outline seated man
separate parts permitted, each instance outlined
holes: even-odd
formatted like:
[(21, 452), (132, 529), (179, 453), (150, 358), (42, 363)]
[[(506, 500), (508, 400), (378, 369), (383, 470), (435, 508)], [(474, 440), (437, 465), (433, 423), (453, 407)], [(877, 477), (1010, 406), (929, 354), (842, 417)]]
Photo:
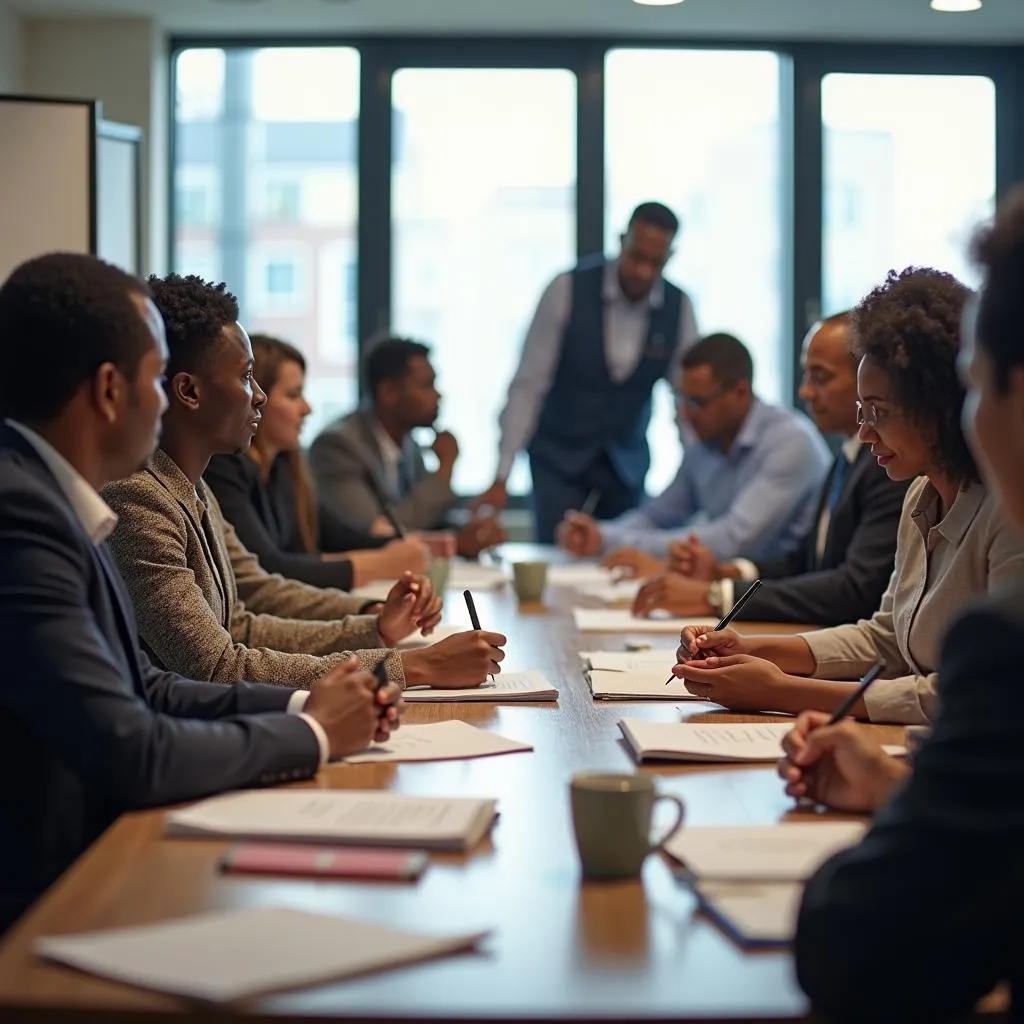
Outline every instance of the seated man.
[(644, 584), (633, 610), (639, 616), (661, 608), (679, 616), (706, 615), (719, 606), (727, 612), (757, 577), (766, 581), (739, 612), (739, 618), (754, 621), (785, 621), (832, 626), (870, 617), (878, 607), (893, 569), (898, 524), (908, 481), (892, 481), (859, 439), (856, 416), (857, 364), (850, 347), (850, 313), (842, 313), (812, 327), (805, 340), (803, 356), (804, 371), (800, 394), (821, 433), (839, 435), (843, 443), (817, 500), (817, 514), (800, 547), (786, 555), (752, 562), (746, 559), (719, 562), (709, 548), (694, 537), (671, 546), (668, 572)]
[[(392, 529), (382, 514), (384, 502), (390, 503), (400, 525), (410, 530), (446, 529), (446, 517), (458, 500), (452, 489), (452, 476), (459, 453), (457, 440), (447, 431), (436, 433), (433, 448), (439, 464), (435, 473), (428, 472), (412, 430), (433, 427), (439, 413), (440, 400), (427, 346), (402, 338), (387, 337), (371, 345), (364, 359), (364, 383), (367, 400), (363, 407), (326, 427), (310, 446), (309, 458), (322, 504), (354, 525), (377, 532)], [(475, 558), (481, 551), (508, 538), (493, 515), (477, 515), (457, 533), (458, 554)]]
[(677, 385), (677, 401), (684, 428), (696, 436), (687, 446), (676, 478), (661, 495), (620, 518), (600, 524), (580, 512), (570, 512), (558, 529), (559, 544), (575, 555), (590, 556), (611, 551), (607, 564), (627, 566), (639, 575), (662, 570), (670, 543), (693, 534), (721, 560), (742, 557), (754, 559), (781, 557), (797, 550), (815, 518), (818, 495), (830, 461), (827, 445), (800, 413), (762, 403), (752, 391), (753, 364), (748, 349), (729, 334), (711, 334), (693, 346), (683, 358)]
[(336, 590), (311, 586), (265, 572), (239, 541), (201, 477), (214, 453), (246, 450), (257, 428), (266, 396), (252, 378), (253, 358), (248, 336), (237, 322), (238, 304), (226, 287), (172, 274), (165, 279), (150, 278), (154, 300), (165, 324), (169, 356), (165, 384), (169, 399), (160, 444), (147, 468), (105, 488), (104, 496), (121, 518), (109, 542), (136, 606), (143, 643), (163, 667), (220, 683), (237, 677), (307, 687), (354, 651), (364, 669), (384, 662), (389, 679), (405, 684), (429, 682), (453, 686), (481, 683), (502, 658), (500, 634), (468, 632), (449, 637), (430, 647), (400, 652), (392, 649), (413, 630), (430, 631), (440, 617), (440, 605), (427, 578), (407, 575), (395, 585), (379, 614), (369, 615), (367, 603)]
[[(784, 744), (789, 758), (779, 767), (792, 794), (846, 809), (870, 810), (886, 802), (861, 844), (830, 859), (807, 884), (800, 912), (794, 949), (798, 979), (822, 1017), (832, 1021), (896, 1022), (961, 1020), (999, 981), (1011, 982), (1014, 1020), (1020, 1019), (1023, 973), (1019, 933), (1024, 914), (1024, 711), (1020, 698), (1020, 652), (1024, 643), (1024, 582), (1020, 577), (964, 614), (948, 631), (939, 666), (939, 709), (931, 734), (914, 757), (912, 774), (884, 754), (875, 740), (851, 722), (829, 727), (826, 715), (804, 714)], [(970, 389), (964, 418), (984, 476), (1009, 520), (1024, 529), (1024, 292), (1024, 190), (1018, 189), (999, 208), (994, 227), (981, 234), (974, 249), (986, 272), (979, 303), (967, 314), (960, 365)]]
[(167, 357), (161, 321), (143, 283), (85, 254), (55, 254), (34, 259), (18, 267), (0, 289), (0, 409), (5, 419), (0, 425), (0, 642), (6, 658), (0, 686), (0, 762), (7, 782), (0, 806), (5, 831), (0, 853), (0, 931), (16, 918), (121, 812), (197, 799), (220, 791), (312, 777), (327, 758), (344, 756), (388, 736), (401, 708), (400, 689), (392, 684), (375, 694), (375, 680), (351, 659), (322, 678), (307, 695), (281, 686), (212, 685), (156, 670), (139, 647), (131, 603), (103, 542), (117, 520), (97, 492), (106, 482), (130, 474), (146, 462), (155, 446), (165, 400), (160, 383)]

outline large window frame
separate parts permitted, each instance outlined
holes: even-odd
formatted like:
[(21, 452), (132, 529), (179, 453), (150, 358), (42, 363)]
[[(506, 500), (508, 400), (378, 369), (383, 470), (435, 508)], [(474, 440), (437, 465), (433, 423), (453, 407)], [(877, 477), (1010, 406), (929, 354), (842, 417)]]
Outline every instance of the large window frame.
[[(360, 52), (360, 114), (358, 126), (357, 345), (391, 323), (391, 241), (392, 75), (402, 68), (565, 68), (577, 76), (576, 254), (598, 251), (605, 240), (604, 66), (608, 51), (618, 48), (737, 50), (771, 50), (788, 59), (789, 74), (783, 77), (780, 115), (784, 168), (783, 225), (790, 238), (783, 337), (792, 338), (787, 391), (796, 403), (801, 336), (822, 312), (823, 131), (821, 117), (821, 81), (830, 73), (976, 75), (991, 78), (996, 90), (996, 196), (1024, 174), (1024, 46), (978, 46), (816, 43), (760, 38), (730, 39), (694, 39), (681, 36), (639, 37), (445, 38), (343, 36), (176, 38), (170, 39), (170, 93), (173, 107), (175, 58), (181, 50), (195, 48), (234, 49), (273, 46), (351, 46)], [(169, 224), (175, 224), (174, 189), (168, 189)], [(170, 165), (174, 167), (174, 124), (170, 125)], [(169, 232), (169, 258), (173, 261), (174, 231)]]

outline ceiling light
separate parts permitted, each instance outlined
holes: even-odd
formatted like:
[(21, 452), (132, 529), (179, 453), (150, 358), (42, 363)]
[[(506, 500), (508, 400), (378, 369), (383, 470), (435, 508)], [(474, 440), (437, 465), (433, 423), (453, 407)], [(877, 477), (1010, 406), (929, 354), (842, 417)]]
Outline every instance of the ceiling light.
[(982, 0), (930, 0), (930, 5), (933, 10), (950, 13), (962, 13), (975, 11), (982, 8)]
[(634, 3), (646, 6), (668, 6), (678, 4), (683, 2), (683, 0), (634, 0)]

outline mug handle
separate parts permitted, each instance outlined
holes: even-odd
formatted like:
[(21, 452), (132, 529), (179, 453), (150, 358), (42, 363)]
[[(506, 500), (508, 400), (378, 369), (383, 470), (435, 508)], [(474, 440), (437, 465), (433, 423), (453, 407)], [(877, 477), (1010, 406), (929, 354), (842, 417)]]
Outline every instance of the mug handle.
[(677, 816), (675, 821), (658, 842), (650, 844), (649, 852), (661, 851), (668, 841), (683, 824), (685, 813), (685, 808), (683, 803), (678, 797), (668, 794), (660, 794), (655, 797), (654, 806), (660, 801), (666, 800), (676, 805), (677, 811)]

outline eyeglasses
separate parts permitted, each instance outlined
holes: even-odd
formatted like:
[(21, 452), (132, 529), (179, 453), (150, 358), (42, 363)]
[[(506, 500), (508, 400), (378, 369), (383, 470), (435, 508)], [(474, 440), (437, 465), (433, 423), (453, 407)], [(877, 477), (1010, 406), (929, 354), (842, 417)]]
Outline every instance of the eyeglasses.
[(856, 416), (858, 426), (866, 426), (872, 429), (876, 428), (890, 416), (890, 411), (881, 411), (872, 403), (868, 403), (866, 407), (859, 399), (856, 403)]
[(680, 407), (684, 407), (699, 411), (704, 409), (723, 395), (729, 389), (721, 387), (710, 394), (705, 396), (693, 395), (687, 395), (680, 391), (675, 391), (674, 394), (676, 405)]

